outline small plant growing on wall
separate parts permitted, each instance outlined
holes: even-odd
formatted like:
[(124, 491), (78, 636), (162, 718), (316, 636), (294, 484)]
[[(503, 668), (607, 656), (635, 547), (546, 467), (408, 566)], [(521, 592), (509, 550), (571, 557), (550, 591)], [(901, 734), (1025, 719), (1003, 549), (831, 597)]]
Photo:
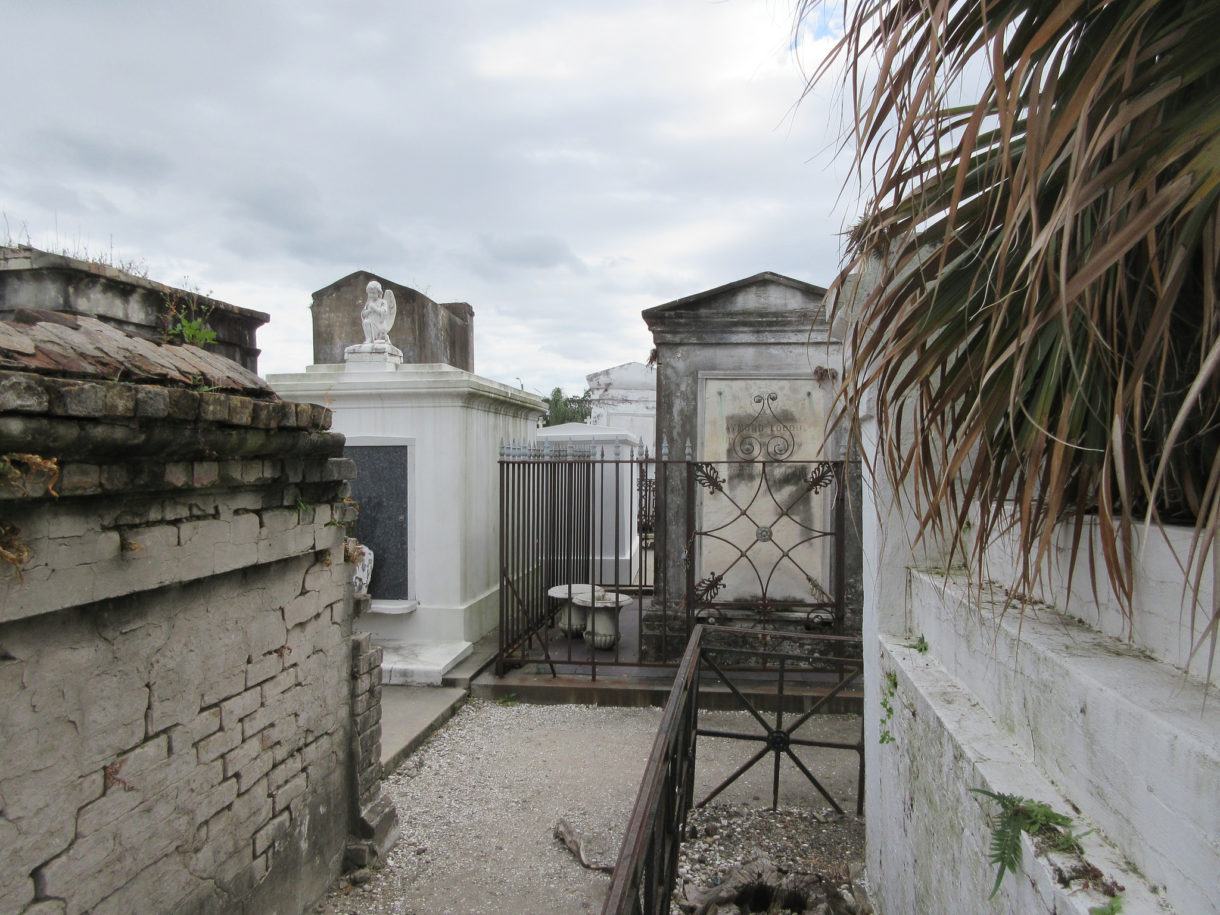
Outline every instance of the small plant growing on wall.
[(165, 308), (165, 337), (167, 342), (174, 338), (183, 343), (200, 347), (204, 347), (215, 342), (217, 333), (207, 324), (215, 307), (210, 304), (205, 306), (200, 304), (200, 295), (197, 288), (191, 288), (189, 278), (184, 278), (183, 284), (186, 289), (175, 289), (167, 291), (164, 296)]
[(57, 497), (54, 486), (58, 479), (60, 471), (57, 458), (44, 458), (39, 455), (27, 453), (10, 453), (0, 455), (0, 487), (15, 487), (24, 495), (31, 495), (31, 486), (45, 486), (47, 493)]
[[(57, 458), (44, 458), (39, 455), (26, 453), (0, 454), (0, 489), (13, 488), (25, 495), (31, 494), (31, 487), (44, 487), (47, 494), (58, 498), (54, 488), (59, 476), (60, 470)], [(0, 561), (12, 566), (17, 577), (21, 581), (21, 568), (31, 555), (31, 551), (21, 536), (20, 528), (13, 524), (0, 522)]]
[(1062, 844), (1065, 836), (1069, 837), (1071, 845), (1078, 848), (1078, 837), (1071, 833), (1071, 818), (1055, 811), (1044, 803), (1020, 796), (1000, 793), (975, 788), (969, 790), (994, 800), (1000, 807), (1000, 811), (991, 817), (992, 834), (988, 860), (997, 867), (996, 880), (989, 898), (995, 898), (1006, 872), (1016, 873), (1022, 859), (1021, 833), (1026, 833), (1045, 840), (1051, 845)]
[(893, 701), (896, 695), (898, 683), (896, 673), (888, 670), (885, 674), (885, 683), (883, 687), (881, 705), (884, 713), (880, 722), (880, 735), (879, 744), (895, 743), (895, 739), (889, 729), (889, 725), (893, 719), (894, 711)]

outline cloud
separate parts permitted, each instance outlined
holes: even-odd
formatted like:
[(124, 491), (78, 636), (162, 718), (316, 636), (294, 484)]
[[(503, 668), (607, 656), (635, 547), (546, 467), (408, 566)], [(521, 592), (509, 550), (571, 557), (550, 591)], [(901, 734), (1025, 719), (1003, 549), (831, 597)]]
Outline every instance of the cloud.
[(484, 234), (479, 236), (481, 253), (497, 267), (528, 269), (550, 269), (562, 267), (581, 274), (588, 273), (588, 268), (571, 250), (566, 244), (556, 238), (544, 235), (527, 235), (505, 238)]
[[(22, 90), (6, 96), (6, 130), (13, 139), (0, 160), (0, 207), (14, 228), (25, 225), (35, 243), (78, 238), (84, 247), (147, 260), (154, 277), (173, 282), (184, 276), (230, 302), (271, 312), (273, 322), (260, 332), (263, 371), (298, 371), (309, 359), (307, 307), (310, 293), (361, 266), (420, 289), (439, 301), (468, 301), (476, 310), (476, 368), (482, 373), (542, 390), (583, 385), (584, 374), (647, 354), (650, 343), (640, 310), (769, 268), (825, 285), (838, 264), (839, 232), (853, 205), (837, 199), (845, 169), (832, 155), (840, 126), (826, 93), (816, 93), (794, 110), (808, 68), (832, 38), (833, 23), (807, 27), (795, 38), (786, 5), (698, 0), (457, 0), (377, 6), (304, 0), (203, 5), (0, 0), (7, 35), (0, 75)], [(56, 35), (52, 65), (44, 36)]]

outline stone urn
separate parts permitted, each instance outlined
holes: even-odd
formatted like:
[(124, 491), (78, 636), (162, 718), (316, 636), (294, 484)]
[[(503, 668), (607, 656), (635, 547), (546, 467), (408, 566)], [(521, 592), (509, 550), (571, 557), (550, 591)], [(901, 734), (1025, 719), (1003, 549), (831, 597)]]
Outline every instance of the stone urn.
[(602, 650), (612, 648), (619, 639), (619, 610), (634, 599), (632, 596), (598, 590), (591, 595), (573, 596), (572, 603), (586, 609), (587, 616), (583, 636), (585, 642), (595, 649)]
[[(561, 602), (555, 624), (566, 637), (574, 637), (584, 632), (587, 624), (587, 609), (590, 596), (601, 591), (588, 584), (560, 584), (548, 589), (548, 596)], [(586, 602), (582, 604), (576, 604), (577, 597)]]

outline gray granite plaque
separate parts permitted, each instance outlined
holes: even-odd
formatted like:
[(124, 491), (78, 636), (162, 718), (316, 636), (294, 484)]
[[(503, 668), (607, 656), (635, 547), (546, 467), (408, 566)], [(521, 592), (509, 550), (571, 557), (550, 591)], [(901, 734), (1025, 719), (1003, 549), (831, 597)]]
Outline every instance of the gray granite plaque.
[(372, 548), (376, 555), (369, 591), (371, 598), (386, 600), (408, 600), (408, 459), (409, 449), (408, 445), (376, 446), (347, 446), (343, 453), (355, 461), (359, 475), (351, 482), (352, 496), (360, 505), (355, 531), (358, 539)]

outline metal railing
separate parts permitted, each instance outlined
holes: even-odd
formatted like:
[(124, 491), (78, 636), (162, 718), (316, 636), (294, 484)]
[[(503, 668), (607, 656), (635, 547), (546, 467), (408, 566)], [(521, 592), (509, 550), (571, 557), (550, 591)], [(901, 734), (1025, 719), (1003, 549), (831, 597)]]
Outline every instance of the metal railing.
[[(845, 633), (845, 548), (848, 465), (831, 461), (705, 461), (650, 459), (646, 452), (611, 446), (575, 447), (505, 445), (500, 460), (500, 610), (498, 675), (511, 665), (543, 663), (590, 670), (596, 678), (598, 666), (675, 668), (695, 623)], [(611, 614), (572, 609), (572, 596), (590, 588), (625, 597)]]
[[(800, 746), (849, 750), (858, 753), (856, 814), (863, 811), (864, 757), (863, 736), (855, 744), (798, 737), (796, 731), (863, 674), (859, 638), (828, 635), (795, 635), (791, 633), (743, 632), (735, 628), (698, 625), (692, 632), (670, 693), (619, 853), (602, 915), (668, 915), (686, 817), (693, 799), (697, 738), (703, 736), (762, 742), (760, 750), (697, 804), (702, 807), (769, 754), (774, 755), (772, 807), (778, 805), (780, 761), (787, 757), (836, 811), (842, 813), (841, 806), (792, 748)], [(705, 667), (736, 696), (761, 729), (756, 733), (745, 733), (699, 728), (697, 715)], [(757, 699), (751, 701), (715, 659), (718, 652), (767, 654), (774, 663), (774, 709), (760, 709)], [(822, 691), (810, 707), (784, 722), (789, 679), (830, 666), (838, 670), (837, 682)], [(781, 639), (784, 645), (791, 645), (794, 639), (832, 643), (832, 654), (742, 648), (742, 636)], [(719, 637), (727, 644), (714, 644)], [(774, 714), (774, 724), (765, 715)]]
[(602, 915), (643, 915), (647, 913), (668, 913), (681, 839), (693, 794), (700, 666), (698, 645), (703, 627), (697, 627), (679, 667), (650, 755), (615, 867)]
[[(652, 588), (651, 536), (645, 540), (640, 531), (652, 530), (652, 518), (642, 512), (655, 504), (646, 496), (655, 465), (645, 451), (613, 445), (547, 445), (513, 444), (502, 446), (500, 464), (500, 607), (498, 675), (503, 675), (506, 664), (528, 659), (581, 664), (625, 663), (616, 639), (613, 651), (600, 656), (589, 650), (580, 631), (554, 645), (552, 634), (562, 602), (570, 603), (574, 594), (591, 587), (615, 594), (640, 594)], [(590, 614), (591, 636), (597, 636), (597, 616)], [(563, 600), (555, 596), (566, 587)]]

